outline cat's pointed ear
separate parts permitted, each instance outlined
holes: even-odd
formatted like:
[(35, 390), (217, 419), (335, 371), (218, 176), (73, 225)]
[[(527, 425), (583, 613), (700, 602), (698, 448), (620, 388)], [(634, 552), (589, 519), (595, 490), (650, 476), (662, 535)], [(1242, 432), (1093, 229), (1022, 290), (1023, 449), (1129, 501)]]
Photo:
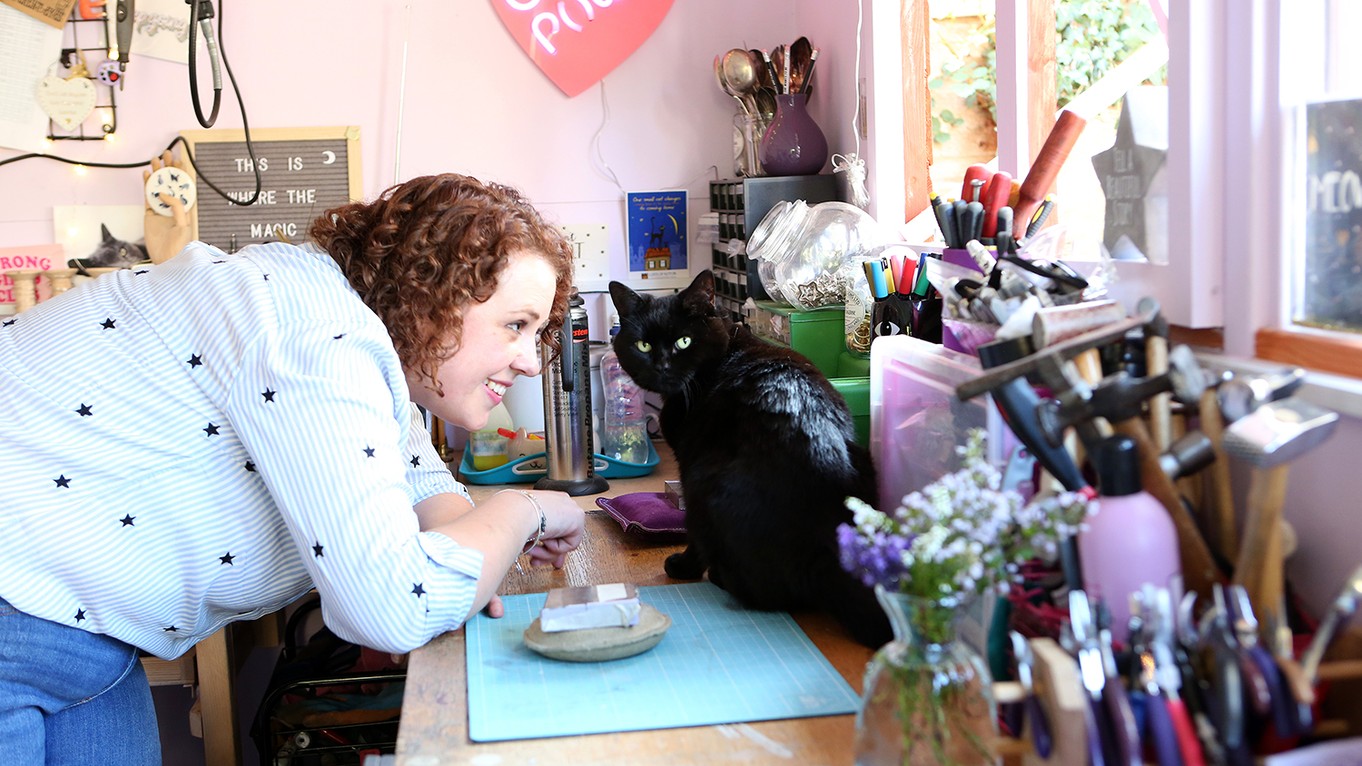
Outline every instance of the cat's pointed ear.
[(694, 306), (702, 304), (713, 305), (715, 291), (714, 278), (711, 270), (705, 270), (696, 276), (690, 285), (682, 291), (681, 295), (683, 303)]
[(114, 238), (108, 229), (106, 224), (101, 224), (101, 228), (102, 238), (104, 242), (111, 242)]
[(642, 301), (642, 297), (622, 283), (615, 281), (611, 281), (608, 286), (611, 297), (617, 312), (622, 318), (633, 314), (635, 310)]

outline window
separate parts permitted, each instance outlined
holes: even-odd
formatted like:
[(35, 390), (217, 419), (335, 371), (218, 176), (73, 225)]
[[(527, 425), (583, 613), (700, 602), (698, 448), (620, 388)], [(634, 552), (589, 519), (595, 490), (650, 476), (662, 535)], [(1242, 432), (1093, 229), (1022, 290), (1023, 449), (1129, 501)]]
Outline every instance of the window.
[[(1088, 121), (1056, 182), (1056, 213), (1069, 229), (1068, 249), (1057, 254), (1091, 274), (1102, 264), (1105, 251), (1119, 255), (1109, 293), (1132, 308), (1142, 297), (1156, 296), (1168, 321), (1189, 328), (1218, 328), (1223, 324), (1222, 287), (1222, 222), (1222, 84), (1217, 81), (1224, 53), (1223, 10), (1214, 3), (1175, 1), (1165, 15), (1163, 0), (1115, 0), (1107, 2), (996, 0), (998, 167), (1021, 179), (1055, 122), (1054, 101)], [(1144, 132), (1116, 152), (1117, 120), (1127, 93), (1148, 96), (1153, 89), (1157, 98), (1139, 98), (1131, 110)], [(1045, 61), (1052, 67), (1063, 57), (1057, 68), (1077, 70), (1117, 61), (1119, 65), (1084, 78), (1081, 71), (1067, 71), (1068, 78), (1082, 80), (1080, 93), (1055, 93), (1054, 74), (1042, 72)], [(1164, 160), (1141, 175), (1125, 163), (1138, 156)], [(1055, 33), (1056, 18), (1084, 32), (1071, 37)], [(1108, 45), (1085, 42), (1109, 34), (1117, 38)], [(1106, 199), (1104, 190), (1126, 199)], [(1048, 100), (1040, 88), (1048, 80)]]
[(1362, 378), (1362, 241), (1362, 138), (1356, 134), (1362, 130), (1362, 49), (1351, 36), (1362, 22), (1362, 5), (1344, 0), (1312, 0), (1279, 7), (1279, 37), (1274, 41), (1279, 62), (1279, 134), (1283, 196), (1279, 199), (1281, 282), (1275, 313), (1254, 338), (1254, 354), (1262, 358)]

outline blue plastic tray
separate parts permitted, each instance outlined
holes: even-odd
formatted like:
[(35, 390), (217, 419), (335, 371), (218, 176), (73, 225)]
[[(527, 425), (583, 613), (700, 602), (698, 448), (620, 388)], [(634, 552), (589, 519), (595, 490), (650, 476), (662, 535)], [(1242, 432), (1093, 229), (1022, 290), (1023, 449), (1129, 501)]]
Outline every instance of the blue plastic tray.
[[(546, 453), (537, 453), (521, 457), (491, 469), (480, 471), (473, 468), (471, 451), (465, 449), (459, 468), (459, 479), (471, 484), (504, 484), (533, 482), (546, 475), (547, 471)], [(659, 463), (659, 457), (650, 439), (648, 443), (648, 457), (646, 462), (637, 464), (620, 461), (597, 453), (593, 455), (594, 474), (607, 478), (628, 478), (649, 475)]]

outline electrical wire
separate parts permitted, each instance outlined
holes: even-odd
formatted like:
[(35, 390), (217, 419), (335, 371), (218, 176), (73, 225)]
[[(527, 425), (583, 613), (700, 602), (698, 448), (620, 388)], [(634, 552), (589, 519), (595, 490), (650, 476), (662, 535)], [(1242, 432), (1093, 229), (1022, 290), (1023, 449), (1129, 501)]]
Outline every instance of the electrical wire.
[[(601, 139), (610, 117), (610, 110), (606, 98), (604, 80), (601, 81), (602, 121), (591, 141), (592, 154), (590, 158), (594, 167), (601, 176), (612, 182), (623, 196), (627, 193), (616, 174), (606, 161), (602, 147)], [(711, 164), (699, 173), (682, 183), (668, 188), (681, 188), (688, 189), (691, 183), (708, 175), (714, 180), (719, 180), (719, 171), (717, 165)]]
[[(196, 163), (187, 141), (183, 136), (178, 136), (169, 143), (164, 151), (170, 151), (178, 144), (183, 146), (183, 154), (193, 168), (197, 178), (229, 203), (243, 207), (253, 205), (262, 193), (263, 181), (250, 134), (248, 119), (243, 100), (224, 47), (221, 47), (221, 60), (228, 73), (228, 78), (239, 106), (245, 143), (250, 160), (255, 182), (253, 195), (243, 201), (228, 194), (206, 177)], [(96, 168), (123, 169), (135, 168), (150, 165), (150, 160), (130, 163), (107, 163), (83, 161), (39, 152), (23, 154), (0, 160), (0, 167), (28, 159), (42, 158), (73, 165)], [(222, 28), (222, 11), (220, 2), (217, 13), (219, 20), (218, 32), (220, 37)], [(191, 77), (194, 70), (191, 63)], [(191, 85), (191, 93), (196, 90)]]
[[(244, 140), (251, 163), (255, 181), (254, 194), (244, 202), (238, 202), (210, 182), (205, 178), (204, 180), (215, 192), (237, 205), (248, 206), (258, 200), (262, 190), (262, 178), (251, 138), (247, 115), (241, 94), (227, 55), (225, 45), (220, 45), (222, 63), (228, 74), (228, 79), (239, 106), (243, 131)], [(218, 30), (218, 35), (221, 39), (223, 25), (222, 2), (219, 0), (217, 15), (219, 19)], [(190, 157), (191, 165), (194, 160)]]
[(854, 69), (856, 101), (851, 125), (854, 138), (855, 151), (847, 155), (833, 154), (832, 161), (834, 173), (846, 173), (850, 198), (850, 202), (863, 210), (868, 208), (869, 196), (866, 187), (866, 162), (859, 156), (860, 144), (860, 111), (863, 100), (861, 90), (860, 66), (863, 13), (862, 0), (853, 0), (857, 6), (857, 19)]
[(591, 142), (593, 153), (592, 160), (597, 172), (604, 177), (613, 182), (622, 195), (626, 193), (614, 171), (610, 167), (601, 148), (601, 138), (610, 118), (610, 111), (605, 90), (605, 82), (601, 79), (600, 88), (602, 115), (601, 123), (593, 137)]
[[(215, 124), (221, 101), (221, 77), (218, 65), (218, 53), (216, 42), (213, 37), (211, 20), (214, 14), (211, 0), (189, 0), (191, 11), (188, 32), (188, 68), (190, 93), (197, 120), (202, 127), (211, 128)], [(205, 43), (209, 51), (210, 62), (213, 75), (213, 99), (211, 113), (208, 118), (204, 119), (199, 97), (199, 90), (197, 80), (197, 35), (196, 30), (201, 23), (203, 27)], [(206, 15), (200, 16), (201, 7), (206, 9)], [(220, 1), (217, 16), (221, 17)]]

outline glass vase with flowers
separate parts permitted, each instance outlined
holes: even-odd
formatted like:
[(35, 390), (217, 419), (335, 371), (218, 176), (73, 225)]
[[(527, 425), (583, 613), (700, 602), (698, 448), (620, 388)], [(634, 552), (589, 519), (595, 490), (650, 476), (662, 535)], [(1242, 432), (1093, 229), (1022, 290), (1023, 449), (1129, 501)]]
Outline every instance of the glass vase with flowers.
[(1018, 492), (1002, 489), (1000, 472), (986, 460), (984, 431), (975, 428), (959, 451), (961, 468), (904, 497), (898, 507), (886, 514), (853, 497), (845, 501), (854, 514), (852, 523), (839, 526), (838, 537), (842, 566), (873, 588), (893, 627), (894, 639), (876, 652), (867, 668), (856, 724), (855, 761), (858, 766), (960, 766), (993, 763), (996, 710), (988, 667), (976, 649), (957, 638), (957, 621), (983, 593), (1005, 590), (1026, 560), (1055, 558), (1062, 540), (1078, 532), (1091, 509), (1089, 500), (1079, 493), (1059, 493), (1024, 504)]

